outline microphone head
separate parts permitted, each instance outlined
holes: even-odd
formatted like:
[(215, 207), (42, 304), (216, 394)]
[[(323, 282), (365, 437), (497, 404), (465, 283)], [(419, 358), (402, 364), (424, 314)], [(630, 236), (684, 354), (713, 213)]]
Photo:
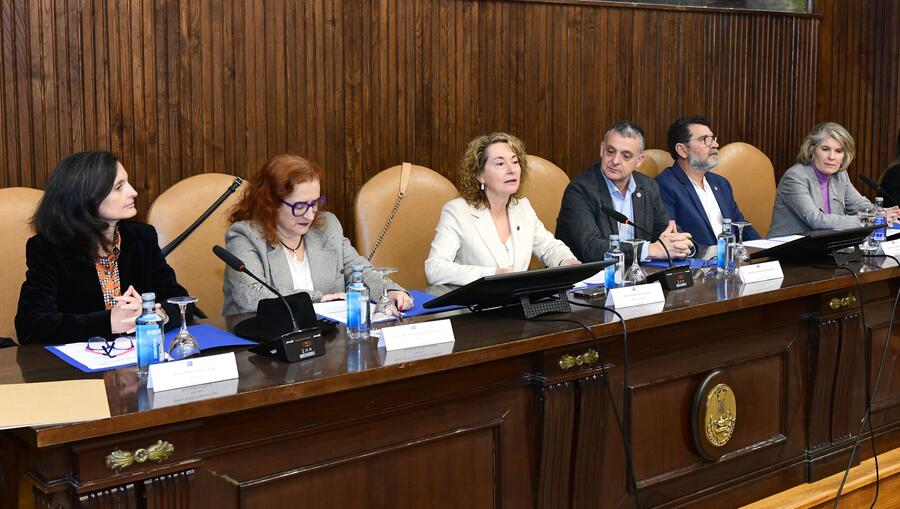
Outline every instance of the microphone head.
[(871, 188), (877, 190), (878, 190), (879, 187), (877, 183), (872, 179), (866, 175), (862, 174), (860, 174), (860, 176), (861, 180)]
[(628, 224), (629, 222), (628, 218), (623, 214), (610, 207), (604, 205), (600, 208), (605, 214), (619, 223)]
[(245, 267), (244, 263), (238, 258), (219, 245), (214, 245), (212, 249), (213, 253), (229, 266), (231, 268), (242, 273), (244, 271)]

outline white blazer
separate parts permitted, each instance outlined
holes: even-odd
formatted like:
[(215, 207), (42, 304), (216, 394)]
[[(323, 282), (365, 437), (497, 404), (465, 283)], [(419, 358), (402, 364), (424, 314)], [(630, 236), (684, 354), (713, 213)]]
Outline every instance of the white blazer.
[[(475, 208), (460, 197), (444, 204), (428, 258), (425, 262), (425, 272), (429, 284), (442, 284), (465, 285), (484, 276), (495, 274), (498, 268), (507, 266), (506, 249), (500, 239), (488, 208)], [(508, 208), (514, 259), (511, 268), (514, 272), (527, 270), (533, 253), (548, 267), (558, 266), (566, 259), (575, 257), (569, 248), (547, 230), (539, 219), (526, 197), (519, 200), (513, 199)]]

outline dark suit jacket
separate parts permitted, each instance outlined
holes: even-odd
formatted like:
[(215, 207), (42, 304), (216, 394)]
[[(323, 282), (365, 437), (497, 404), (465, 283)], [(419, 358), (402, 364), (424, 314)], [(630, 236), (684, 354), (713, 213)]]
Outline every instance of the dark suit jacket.
[[(708, 246), (715, 245), (717, 240), (701, 202), (688, 176), (677, 164), (661, 172), (656, 178), (663, 202), (668, 212), (681, 230), (691, 233), (692, 239), (696, 244)], [(746, 221), (734, 199), (731, 186), (727, 179), (708, 171), (705, 176), (708, 183), (712, 188), (723, 217), (735, 221)], [(743, 236), (744, 240), (760, 239), (760, 235), (750, 226), (744, 228)]]
[[(21, 288), (15, 324), (19, 343), (59, 343), (84, 341), (93, 336), (111, 336), (110, 311), (105, 310), (99, 280), (94, 265), (65, 257), (59, 247), (43, 236), (38, 234), (29, 239), (26, 246), (26, 279)], [(119, 222), (121, 247), (118, 263), (122, 291), (131, 285), (139, 292), (156, 292), (157, 303), (161, 303), (170, 317), (168, 329), (181, 323), (177, 306), (165, 303), (171, 297), (187, 295), (186, 290), (178, 284), (175, 273), (161, 254), (155, 229), (149, 225), (132, 222)]]
[[(585, 262), (602, 260), (609, 247), (609, 235), (618, 233), (618, 224), (602, 212), (601, 206), (613, 207), (612, 200), (601, 170), (601, 163), (597, 162), (577, 176), (569, 184), (564, 193), (556, 229), (556, 237), (568, 245), (578, 259)], [(632, 175), (636, 186), (632, 196), (634, 217), (631, 218), (634, 223), (653, 232), (652, 239), (650, 235), (635, 228), (635, 235), (638, 239), (653, 240), (668, 226), (669, 216), (659, 196), (659, 190), (653, 179), (635, 171)], [(622, 245), (627, 257), (631, 258), (630, 246)]]

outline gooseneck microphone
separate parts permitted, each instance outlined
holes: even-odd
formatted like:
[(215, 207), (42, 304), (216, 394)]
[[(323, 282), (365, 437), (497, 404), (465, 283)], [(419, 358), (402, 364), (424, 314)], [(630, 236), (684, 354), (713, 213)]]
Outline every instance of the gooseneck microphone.
[(879, 191), (885, 196), (891, 200), (894, 204), (900, 204), (900, 200), (899, 200), (888, 192), (875, 181), (866, 175), (861, 174), (860, 177), (863, 182), (868, 186), (874, 190)]
[(300, 329), (290, 306), (287, 302), (283, 295), (274, 288), (246, 268), (245, 264), (241, 260), (225, 249), (218, 245), (214, 245), (212, 249), (215, 255), (221, 259), (227, 265), (234, 270), (248, 275), (257, 281), (281, 299), (287, 309), (293, 325), (293, 332), (299, 331)]
[[(693, 286), (693, 276), (689, 266), (675, 266), (665, 243), (661, 241), (660, 243), (666, 253), (668, 264), (668, 268), (648, 276), (648, 281), (659, 281), (664, 288), (671, 290), (689, 287)], [(659, 236), (655, 235), (650, 231), (634, 223), (625, 215), (610, 207), (604, 205), (600, 208), (607, 216), (620, 223), (628, 225), (647, 234), (651, 237), (651, 242), (659, 240)], [(632, 257), (636, 256), (636, 253), (632, 253)]]

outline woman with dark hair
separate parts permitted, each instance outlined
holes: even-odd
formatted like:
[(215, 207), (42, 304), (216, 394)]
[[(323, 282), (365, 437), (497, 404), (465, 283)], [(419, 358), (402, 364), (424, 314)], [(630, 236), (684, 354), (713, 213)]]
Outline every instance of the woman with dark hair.
[[(75, 153), (62, 160), (53, 171), (42, 199), (32, 219), (35, 235), (26, 242), (26, 279), (21, 288), (15, 324), (20, 343), (58, 343), (82, 341), (95, 336), (107, 337), (131, 331), (141, 311), (141, 292), (155, 292), (157, 301), (164, 303), (170, 297), (188, 295), (178, 283), (174, 272), (161, 255), (155, 230), (151, 226), (126, 220), (136, 216), (135, 200), (137, 193), (129, 183), (126, 171), (113, 154), (101, 151)], [(177, 306), (164, 304), (170, 316), (178, 317)]]
[[(389, 296), (401, 312), (412, 307), (412, 299), (399, 285), (375, 272), (369, 262), (358, 254), (344, 235), (340, 223), (333, 214), (323, 211), (325, 196), (321, 194), (322, 169), (298, 155), (280, 154), (266, 161), (250, 180), (249, 185), (232, 211), (229, 219), (232, 224), (226, 233), (226, 249), (240, 259), (249, 270), (286, 295), (302, 291), (308, 293), (314, 302), (345, 299), (344, 290), (351, 273), (350, 266), (358, 263), (364, 265), (364, 281), (376, 296), (386, 284)], [(275, 297), (270, 291), (247, 275), (228, 268), (225, 274), (223, 316), (256, 311), (260, 299)]]
[(580, 263), (566, 245), (547, 231), (529, 202), (521, 193), (522, 183), (528, 176), (527, 156), (522, 142), (510, 134), (499, 132), (477, 137), (469, 143), (461, 164), (459, 179), (460, 196), (444, 205), (428, 257), (425, 262), (425, 271), (429, 283), (435, 285), (445, 284), (464, 285), (485, 276), (527, 270), (533, 254), (547, 266), (567, 265)]

